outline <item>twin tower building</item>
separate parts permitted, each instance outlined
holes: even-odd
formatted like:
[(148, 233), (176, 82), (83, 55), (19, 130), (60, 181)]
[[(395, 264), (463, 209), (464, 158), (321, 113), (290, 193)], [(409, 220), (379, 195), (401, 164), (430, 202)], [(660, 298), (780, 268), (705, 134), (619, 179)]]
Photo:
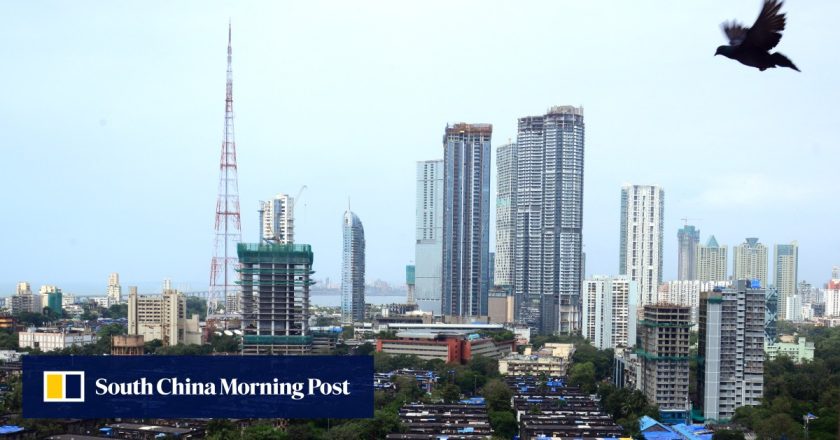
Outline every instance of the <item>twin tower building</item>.
[(417, 162), (415, 293), (419, 309), (439, 315), (467, 317), (488, 315), (488, 296), (491, 289), (514, 298), (514, 319), (546, 333), (574, 333), (580, 329), (580, 293), (583, 275), (582, 238), (584, 150), (584, 129), (583, 108), (556, 105), (543, 115), (519, 118), (516, 143), (509, 142), (497, 148), (496, 247), (495, 256), (489, 249), (490, 217), (491, 125), (459, 123), (447, 126), (443, 139), (444, 159)]

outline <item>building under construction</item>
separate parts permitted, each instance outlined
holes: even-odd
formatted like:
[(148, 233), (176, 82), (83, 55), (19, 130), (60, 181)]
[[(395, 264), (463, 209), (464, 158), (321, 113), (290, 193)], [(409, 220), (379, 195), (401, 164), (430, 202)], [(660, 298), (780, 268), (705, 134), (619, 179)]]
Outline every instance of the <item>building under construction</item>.
[(658, 405), (662, 416), (668, 423), (686, 423), (690, 417), (689, 388), (689, 345), (691, 322), (691, 307), (671, 304), (649, 304), (644, 307), (644, 319), (639, 322), (637, 333), (639, 340), (637, 353), (641, 362), (640, 387), (651, 404)]
[(307, 354), (312, 351), (313, 336), (308, 329), (310, 286), (315, 283), (311, 280), (313, 255), (310, 244), (242, 243), (238, 245), (238, 258), (241, 265), (238, 269), (241, 289), (243, 344), (243, 355), (270, 355)]

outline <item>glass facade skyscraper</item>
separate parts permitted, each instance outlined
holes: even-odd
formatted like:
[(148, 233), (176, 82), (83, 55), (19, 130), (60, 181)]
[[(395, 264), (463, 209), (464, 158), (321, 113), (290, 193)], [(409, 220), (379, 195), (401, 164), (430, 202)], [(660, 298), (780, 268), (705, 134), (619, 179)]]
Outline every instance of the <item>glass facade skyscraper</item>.
[(443, 139), (444, 157), (443, 233), (442, 256), (442, 315), (471, 316), (487, 315), (489, 283), (489, 218), (490, 196), (490, 165), (492, 125), (459, 123), (446, 127)]
[(524, 117), (518, 120), (514, 263), (514, 288), (518, 320), (546, 334), (572, 334), (580, 329), (580, 296), (582, 285), (582, 244), (584, 133), (583, 108), (568, 106), (554, 106), (545, 115)]
[(697, 280), (697, 275), (696, 256), (698, 243), (700, 238), (700, 231), (691, 225), (686, 225), (678, 231), (678, 280)]
[(364, 229), (359, 217), (348, 209), (344, 214), (343, 227), (343, 262), (342, 267), (341, 302), (342, 322), (349, 323), (364, 320), (365, 306), (365, 244)]

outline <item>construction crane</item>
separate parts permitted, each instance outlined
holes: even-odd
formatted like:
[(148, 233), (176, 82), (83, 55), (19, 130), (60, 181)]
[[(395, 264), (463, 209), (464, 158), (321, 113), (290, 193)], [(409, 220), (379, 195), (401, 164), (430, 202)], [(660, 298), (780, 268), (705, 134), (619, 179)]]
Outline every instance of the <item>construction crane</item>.
[(297, 203), (297, 202), (301, 196), (304, 190), (307, 189), (307, 185), (303, 185), (299, 190), (292, 202), (292, 208), (293, 210)]
[(684, 226), (687, 226), (688, 222), (688, 221), (693, 220), (703, 220), (700, 218), (688, 218), (687, 217), (679, 219), (682, 220), (684, 224)]

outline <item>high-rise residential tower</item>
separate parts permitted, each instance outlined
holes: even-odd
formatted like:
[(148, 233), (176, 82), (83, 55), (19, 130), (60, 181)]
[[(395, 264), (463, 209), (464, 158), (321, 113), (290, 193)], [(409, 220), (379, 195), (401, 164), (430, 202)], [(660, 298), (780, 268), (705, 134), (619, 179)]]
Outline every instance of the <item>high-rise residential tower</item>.
[(492, 125), (458, 123), (446, 127), (443, 138), (444, 156), (443, 238), (442, 261), (442, 315), (471, 316), (487, 315), (488, 304), (490, 175)]
[(554, 106), (545, 115), (524, 117), (518, 120), (516, 198), (514, 254), (514, 285), (518, 320), (549, 334), (555, 333), (570, 334), (580, 330), (580, 299), (582, 283), (582, 237), (584, 153), (584, 138), (585, 132), (583, 108), (570, 106)]
[(621, 191), (620, 251), (619, 258), (619, 274), (628, 275), (630, 279), (638, 282), (641, 296), (641, 305), (657, 303), (658, 288), (662, 281), (664, 218), (664, 190), (658, 186), (652, 185), (625, 185)]
[(266, 240), (273, 241), (279, 244), (290, 244), (294, 242), (294, 198), (285, 193), (279, 193), (271, 200), (265, 201), (261, 201), (261, 207), (260, 211), (262, 216), (262, 239)]
[(683, 228), (679, 229), (677, 234), (678, 240), (678, 280), (697, 280), (696, 254), (700, 236), (700, 231), (691, 225), (685, 225)]
[(758, 242), (758, 238), (751, 237), (746, 239), (744, 243), (733, 247), (733, 280), (759, 280), (762, 288), (766, 288), (768, 280), (767, 273), (767, 250), (766, 246)]
[(343, 227), (343, 257), (341, 290), (342, 294), (341, 306), (343, 322), (350, 323), (357, 321), (363, 321), (365, 316), (365, 246), (364, 229), (359, 217), (348, 209), (344, 214)]
[(697, 265), (696, 272), (697, 280), (704, 282), (726, 281), (727, 277), (727, 246), (719, 246), (713, 234), (708, 240), (706, 244), (697, 246), (696, 265)]
[(107, 292), (107, 296), (111, 304), (116, 304), (122, 301), (121, 290), (118, 273), (111, 273), (109, 276)]
[(417, 162), (416, 176), (417, 180), (416, 193), (416, 233), (415, 256), (415, 288), (417, 304), (421, 310), (437, 315), (441, 315), (441, 296), (442, 280), (441, 275), (443, 235), (443, 199), (444, 181), (443, 160), (430, 160)]
[(774, 273), (775, 271), (774, 284), (778, 291), (779, 310), (778, 319), (783, 320), (795, 320), (795, 317), (788, 316), (788, 311), (792, 309), (788, 305), (788, 299), (796, 295), (797, 291), (798, 273), (798, 243), (794, 241), (789, 244), (776, 244), (774, 247)]
[(603, 349), (633, 346), (636, 342), (636, 336), (637, 310), (639, 302), (638, 282), (630, 280), (627, 276), (610, 277), (596, 276), (583, 282), (581, 304), (582, 302), (582, 335), (598, 348)]
[(242, 243), (237, 246), (238, 256), (241, 266), (237, 269), (240, 274), (242, 290), (243, 348), (243, 354), (263, 355), (284, 354), (308, 354), (311, 350), (313, 340), (308, 328), (310, 287), (314, 282), (311, 278), (312, 272), (313, 254), (310, 246), (303, 244), (281, 244), (273, 242)]
[(494, 285), (512, 288), (514, 281), (514, 250), (515, 226), (517, 169), (517, 143), (508, 143), (497, 148), (496, 164), (497, 168), (496, 220), (495, 266)]
[(757, 280), (734, 280), (732, 287), (702, 293), (700, 301), (698, 344), (698, 355), (704, 357), (704, 362), (698, 365), (697, 380), (697, 391), (704, 417), (707, 423), (724, 423), (733, 417), (737, 408), (741, 406), (754, 406), (760, 404), (763, 396), (763, 384), (765, 305), (765, 290)]

